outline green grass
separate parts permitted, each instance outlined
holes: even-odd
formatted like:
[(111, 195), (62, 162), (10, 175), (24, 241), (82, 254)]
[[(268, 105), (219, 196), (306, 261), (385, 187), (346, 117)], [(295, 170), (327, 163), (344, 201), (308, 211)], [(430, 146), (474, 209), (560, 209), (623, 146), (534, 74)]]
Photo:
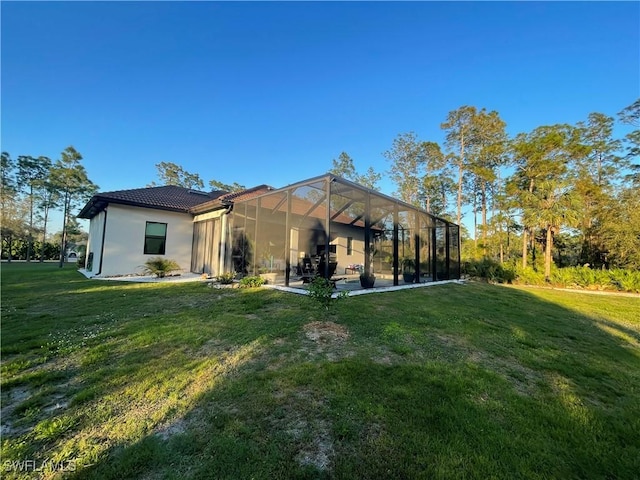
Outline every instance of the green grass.
[(18, 473), (17, 462), (27, 460), (76, 468), (64, 478), (204, 478), (471, 479), (555, 478), (636, 479), (640, 466), (640, 297), (609, 296), (483, 284), (447, 285), (355, 297), (338, 302), (330, 312), (309, 298), (265, 289), (214, 290), (203, 284), (134, 284), (86, 280), (71, 267), (59, 269), (54, 265), (2, 264), (2, 478), (55, 477), (55, 471)]

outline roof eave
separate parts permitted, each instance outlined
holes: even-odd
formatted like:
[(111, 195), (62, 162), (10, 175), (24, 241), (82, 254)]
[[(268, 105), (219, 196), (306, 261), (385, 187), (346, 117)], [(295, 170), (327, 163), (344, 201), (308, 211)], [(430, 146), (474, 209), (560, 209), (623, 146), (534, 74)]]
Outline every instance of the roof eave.
[(103, 198), (98, 195), (94, 195), (78, 214), (76, 218), (89, 219), (94, 217), (107, 206), (108, 202)]
[(207, 213), (221, 208), (225, 208), (229, 202), (222, 201), (217, 198), (194, 206), (189, 209), (189, 213), (193, 215), (197, 215)]
[(150, 205), (145, 203), (116, 199), (102, 197), (98, 195), (91, 199), (89, 202), (81, 211), (77, 216), (78, 218), (91, 219), (106, 208), (110, 204), (115, 204), (143, 208), (181, 213), (187, 213), (192, 214), (191, 209), (187, 208), (181, 208), (156, 205)]

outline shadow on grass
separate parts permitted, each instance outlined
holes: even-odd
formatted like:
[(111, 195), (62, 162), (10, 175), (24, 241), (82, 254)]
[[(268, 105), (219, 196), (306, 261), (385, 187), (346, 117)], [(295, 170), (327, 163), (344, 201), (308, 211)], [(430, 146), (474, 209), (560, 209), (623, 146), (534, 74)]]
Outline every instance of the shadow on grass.
[[(460, 327), (446, 328), (446, 316), (441, 312), (431, 318), (437, 328), (429, 333), (459, 336), (459, 344), (449, 348), (461, 348), (463, 361), (445, 362), (431, 360), (414, 338), (413, 349), (424, 357), (423, 362), (408, 358), (405, 364), (381, 365), (359, 355), (335, 362), (324, 361), (287, 366), (273, 373), (249, 368), (238, 378), (229, 378), (201, 398), (185, 418), (196, 417), (185, 430), (167, 439), (152, 433), (133, 445), (114, 448), (101, 463), (79, 473), (78, 478), (131, 478), (156, 474), (179, 478), (198, 478), (212, 473), (216, 478), (484, 478), (543, 477), (566, 478), (633, 478), (638, 466), (637, 420), (640, 409), (636, 398), (638, 354), (598, 327), (597, 320), (545, 301), (523, 291), (505, 292), (486, 285), (463, 303), (453, 301), (457, 291), (448, 287), (425, 297), (434, 300), (447, 293)], [(491, 297), (508, 294), (521, 315), (485, 318), (474, 307), (479, 295)], [(361, 301), (358, 313), (341, 312), (340, 322), (348, 326), (352, 317), (355, 331), (363, 312), (372, 311), (376, 296)], [(408, 315), (394, 322), (415, 336), (416, 318)], [(378, 320), (381, 327), (390, 323), (386, 320)]]
[[(334, 319), (351, 332), (338, 358), (311, 356), (301, 327), (312, 318), (308, 304), (294, 296), (268, 291), (236, 292), (218, 298), (216, 293), (183, 286), (170, 290), (102, 290), (83, 294), (83, 301), (95, 305), (109, 304), (113, 292), (130, 291), (142, 309), (132, 310), (103, 339), (111, 345), (83, 368), (94, 371), (89, 383), (99, 390), (87, 405), (108, 394), (127, 395), (129, 383), (160, 398), (185, 392), (199, 378), (203, 383), (182, 407), (148, 419), (137, 435), (108, 439), (111, 447), (99, 451), (94, 464), (74, 473), (72, 478), (561, 478), (633, 478), (640, 469), (640, 450), (637, 433), (640, 429), (640, 354), (623, 336), (638, 338), (638, 332), (599, 314), (587, 315), (571, 307), (580, 302), (580, 294), (569, 294), (563, 307), (528, 291), (473, 284), (464, 286), (452, 285), (354, 298), (340, 304)], [(215, 366), (242, 347), (248, 349), (241, 364), (212, 382)], [(164, 313), (148, 319), (140, 312), (156, 303)], [(611, 308), (626, 308), (624, 301), (640, 307), (640, 301), (615, 298)], [(101, 441), (91, 434), (92, 427), (85, 424), (88, 443)], [(154, 383), (163, 384), (166, 391), (153, 392)]]

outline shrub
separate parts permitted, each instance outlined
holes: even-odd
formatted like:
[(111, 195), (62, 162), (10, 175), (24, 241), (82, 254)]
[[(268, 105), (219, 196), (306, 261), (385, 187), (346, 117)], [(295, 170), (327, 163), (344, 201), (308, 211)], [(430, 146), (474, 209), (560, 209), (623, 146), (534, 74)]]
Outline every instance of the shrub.
[[(557, 268), (552, 265), (551, 278), (551, 284), (559, 287), (572, 288), (597, 289), (603, 290), (608, 289), (630, 292), (635, 292), (640, 293), (640, 272), (630, 270), (614, 269), (610, 270), (592, 269), (586, 266)], [(525, 268), (527, 269), (517, 268), (516, 271), (517, 276), (516, 282), (521, 284), (536, 285), (546, 285), (542, 271), (536, 271), (530, 267)]]
[(332, 304), (333, 300), (339, 300), (348, 296), (348, 292), (344, 291), (339, 293), (335, 299), (333, 297), (334, 289), (332, 284), (328, 279), (321, 277), (316, 277), (309, 283), (308, 292), (309, 292), (308, 297), (318, 302), (328, 311)]
[(628, 292), (640, 293), (640, 271), (617, 269), (608, 270), (611, 285), (620, 290)]
[(573, 271), (569, 268), (552, 268), (551, 277), (551, 283), (556, 286), (565, 287), (570, 287), (575, 286), (575, 275)]
[(153, 257), (146, 261), (142, 271), (146, 274), (151, 274), (155, 275), (159, 278), (163, 278), (169, 273), (181, 269), (181, 267), (173, 260), (160, 257)]
[(219, 283), (224, 284), (232, 284), (236, 275), (233, 273), (228, 272), (229, 273), (223, 273), (217, 276), (216, 279)]
[(249, 276), (241, 279), (239, 283), (240, 288), (255, 288), (264, 285), (265, 281), (262, 277), (256, 276)]
[(537, 271), (529, 266), (525, 268), (519, 267), (515, 268), (516, 283), (531, 285), (543, 285), (547, 282), (545, 282), (544, 272), (541, 270)]
[(581, 287), (587, 287), (592, 286), (597, 284), (596, 277), (596, 272), (588, 267), (574, 267), (574, 278), (577, 285)]
[(508, 266), (491, 259), (486, 258), (481, 260), (474, 260), (463, 263), (462, 272), (474, 277), (487, 279), (489, 281), (500, 283), (511, 283), (516, 277), (514, 269)]

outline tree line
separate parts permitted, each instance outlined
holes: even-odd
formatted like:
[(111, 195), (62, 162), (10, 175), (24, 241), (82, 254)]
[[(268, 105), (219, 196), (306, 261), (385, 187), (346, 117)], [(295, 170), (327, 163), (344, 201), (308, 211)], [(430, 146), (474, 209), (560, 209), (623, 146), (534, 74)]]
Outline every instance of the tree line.
[[(27, 155), (20, 155), (14, 160), (8, 152), (1, 153), (0, 188), (2, 258), (7, 260), (22, 259), (29, 262), (35, 259), (41, 261), (59, 258), (59, 265), (63, 266), (68, 246), (83, 236), (75, 216), (77, 210), (99, 189), (89, 178), (82, 162), (82, 155), (69, 145), (61, 154), (60, 158), (54, 162), (46, 156), (35, 157)], [(49, 239), (48, 234), (51, 213), (56, 210), (62, 211), (63, 217), (61, 231)]]
[[(158, 183), (153, 181), (146, 187), (153, 187), (167, 185), (172, 185), (192, 189), (204, 189), (204, 182), (198, 173), (192, 173), (185, 170), (179, 165), (172, 162), (165, 162), (163, 161), (155, 165), (157, 171)], [(215, 179), (208, 181), (208, 186), (213, 190), (220, 190), (230, 192), (234, 192), (244, 190), (245, 186), (234, 182), (233, 184), (226, 184)]]
[[(601, 113), (593, 113), (575, 125), (561, 124), (542, 126), (510, 138), (498, 112), (465, 105), (450, 112), (441, 124), (445, 139), (442, 145), (434, 141), (419, 139), (414, 132), (400, 134), (393, 141), (391, 148), (382, 154), (390, 163), (389, 175), (398, 190), (394, 193), (402, 200), (462, 225), (463, 210), (469, 209), (473, 216), (473, 233), (466, 232), (462, 255), (467, 259), (490, 258), (500, 262), (519, 260), (523, 268), (532, 263), (536, 266), (542, 261), (537, 253), (541, 250), (545, 276), (549, 279), (552, 263), (562, 266), (583, 265), (640, 269), (640, 166), (636, 162), (640, 152), (640, 99), (617, 114), (618, 122), (635, 128), (623, 138), (615, 138), (613, 132), (616, 119)], [(381, 176), (370, 168), (364, 176), (357, 173), (352, 159), (345, 151), (334, 161), (330, 171), (375, 189)]]
[[(463, 232), (463, 258), (468, 260), (493, 259), (499, 263), (519, 261), (523, 268), (541, 265), (548, 280), (553, 262), (559, 266), (587, 265), (598, 268), (623, 268), (640, 269), (640, 166), (637, 162), (640, 152), (640, 99), (617, 113), (617, 118), (595, 112), (575, 125), (563, 124), (545, 125), (509, 138), (505, 122), (497, 112), (466, 105), (450, 112), (441, 124), (444, 135), (444, 143), (421, 139), (413, 132), (399, 134), (383, 154), (391, 166), (387, 172), (397, 189), (394, 193), (399, 199), (461, 225)], [(353, 160), (345, 151), (332, 161), (330, 172), (375, 190), (383, 175), (370, 167), (362, 174), (357, 171)], [(202, 189), (204, 184), (199, 175), (190, 173), (173, 163), (163, 162), (156, 164), (160, 183)], [(208, 185), (215, 190), (240, 191), (245, 186), (211, 180)], [(613, 132), (616, 122), (632, 127), (624, 138), (615, 138)], [(471, 211), (473, 218), (473, 232), (468, 232), (462, 222), (464, 211)]]
[[(559, 266), (583, 265), (640, 269), (640, 166), (637, 162), (640, 152), (640, 98), (618, 113), (616, 118), (596, 112), (574, 125), (564, 124), (545, 125), (509, 138), (505, 122), (497, 112), (466, 105), (450, 112), (441, 124), (445, 142), (419, 139), (414, 132), (400, 133), (383, 154), (391, 166), (387, 172), (397, 189), (394, 193), (399, 199), (460, 224), (463, 231), (463, 256), (468, 259), (494, 259), (502, 263), (519, 261), (522, 267), (544, 265), (545, 278), (549, 278), (552, 262)], [(29, 261), (37, 255), (41, 261), (51, 256), (51, 248), (47, 247), (47, 230), (50, 211), (60, 209), (63, 213), (63, 226), (59, 240), (59, 258), (62, 266), (69, 235), (78, 232), (73, 210), (88, 200), (99, 188), (90, 181), (81, 162), (82, 156), (70, 145), (55, 163), (46, 157), (19, 156), (15, 161), (3, 151), (1, 175), (2, 257), (10, 260), (16, 254)], [(345, 151), (332, 161), (330, 172), (376, 190), (383, 174), (370, 167), (362, 174), (357, 172), (353, 160)], [(158, 181), (147, 186), (172, 185), (203, 189), (204, 183), (198, 174), (190, 173), (174, 162), (156, 163)], [(238, 191), (246, 188), (238, 183), (226, 184), (214, 179), (207, 184), (213, 190)], [(623, 138), (614, 138), (615, 123), (629, 126), (631, 131)], [(465, 210), (473, 215), (473, 232), (466, 232), (462, 220)]]

